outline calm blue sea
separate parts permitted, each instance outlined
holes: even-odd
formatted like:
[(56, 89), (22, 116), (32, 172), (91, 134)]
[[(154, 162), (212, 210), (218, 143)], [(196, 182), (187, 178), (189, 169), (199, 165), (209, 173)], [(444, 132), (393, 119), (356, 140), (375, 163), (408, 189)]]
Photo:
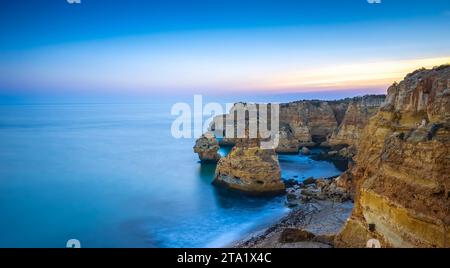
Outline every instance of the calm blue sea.
[[(200, 165), (192, 149), (194, 139), (175, 139), (171, 136), (170, 127), (175, 117), (170, 115), (171, 103), (159, 104), (56, 104), (0, 105), (0, 247), (65, 247), (67, 240), (74, 238), (80, 240), (82, 247), (215, 247), (224, 246), (250, 232), (266, 226), (281, 217), (288, 211), (284, 204), (284, 197), (266, 198), (247, 197), (211, 186), (215, 165)], [(305, 156), (280, 156), (284, 176), (315, 177), (336, 175), (340, 172), (331, 163), (314, 161)]]

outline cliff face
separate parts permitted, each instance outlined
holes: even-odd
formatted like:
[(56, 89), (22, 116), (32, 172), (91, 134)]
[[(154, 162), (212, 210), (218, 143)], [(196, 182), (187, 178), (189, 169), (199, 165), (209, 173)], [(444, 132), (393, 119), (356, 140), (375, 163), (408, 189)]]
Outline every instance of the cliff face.
[(371, 118), (361, 135), (356, 158), (356, 164), (351, 171), (351, 176), (356, 185), (355, 207), (352, 216), (336, 239), (336, 245), (342, 247), (364, 247), (369, 238), (378, 238), (384, 247), (450, 247), (450, 92), (450, 66), (442, 66), (431, 70), (419, 70), (405, 77), (403, 81), (390, 87), (386, 101), (375, 116)]
[(265, 150), (260, 148), (257, 141), (238, 142), (227, 156), (219, 161), (217, 165), (213, 184), (223, 186), (232, 189), (254, 194), (273, 194), (284, 193), (285, 186), (281, 179), (281, 173), (277, 155), (274, 150)]
[[(281, 104), (280, 109), (280, 124), (284, 124), (288, 130), (292, 131), (292, 137), (290, 137), (289, 141), (297, 144), (297, 147), (310, 146), (325, 141), (327, 137), (337, 126), (337, 122), (332, 109), (328, 102), (316, 101), (301, 101), (285, 104)], [(286, 149), (280, 146), (277, 151), (283, 152)]]
[[(360, 136), (360, 133), (370, 117), (378, 110), (385, 97), (384, 95), (372, 95), (368, 96), (352, 98), (335, 101), (327, 101), (309, 100), (280, 104), (279, 123), (279, 146), (275, 149), (279, 153), (297, 153), (302, 146), (313, 146), (323, 144), (337, 145), (341, 144), (350, 145), (354, 145), (355, 140)], [(227, 117), (232, 116), (234, 112), (240, 109), (246, 109), (245, 104), (239, 108), (233, 107), (230, 114), (216, 117), (211, 125), (210, 129), (220, 136), (226, 134), (226, 126), (222, 127), (214, 122), (221, 120), (226, 120)], [(229, 138), (220, 139), (220, 145), (234, 145), (237, 139)], [(236, 130), (236, 126), (237, 120), (230, 126)], [(248, 116), (245, 120), (246, 127), (248, 125)]]
[(365, 126), (369, 120), (378, 110), (381, 105), (385, 99), (385, 96), (381, 95), (374, 95), (370, 96), (358, 97), (354, 98), (349, 102), (343, 115), (342, 120), (339, 124), (339, 127), (334, 131), (332, 133), (328, 140), (328, 144), (332, 146), (345, 144), (346, 145), (356, 145)]

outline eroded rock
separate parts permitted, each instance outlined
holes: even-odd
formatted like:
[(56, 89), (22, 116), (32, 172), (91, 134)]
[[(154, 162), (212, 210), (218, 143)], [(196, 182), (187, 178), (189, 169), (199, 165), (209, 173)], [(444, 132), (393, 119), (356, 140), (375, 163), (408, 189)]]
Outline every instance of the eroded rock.
[(326, 143), (330, 146), (340, 145), (343, 144), (355, 146), (359, 139), (364, 128), (369, 120), (378, 110), (385, 99), (385, 95), (369, 95), (361, 97), (356, 97), (350, 100), (342, 120), (337, 129), (332, 134)]
[(226, 158), (221, 159), (218, 163), (215, 174), (214, 184), (252, 194), (279, 194), (285, 192), (285, 186), (281, 179), (281, 173), (277, 155), (274, 150), (261, 149), (257, 144), (236, 144)]
[(307, 203), (313, 200), (330, 200), (336, 202), (343, 202), (353, 200), (354, 195), (353, 192), (354, 191), (353, 182), (345, 175), (337, 177), (324, 179), (324, 178), (315, 179), (311, 177), (302, 182), (297, 185), (289, 183), (290, 187), (287, 189), (287, 193), (286, 205), (289, 207), (293, 207)]
[(301, 152), (302, 155), (309, 155), (311, 153), (309, 149), (306, 147), (302, 147)]
[(216, 139), (213, 134), (209, 133), (205, 133), (198, 139), (197, 140), (195, 146), (193, 147), (194, 151), (194, 152), (198, 154), (199, 158), (202, 162), (218, 162), (221, 157), (219, 153), (218, 152), (220, 148), (218, 141)]

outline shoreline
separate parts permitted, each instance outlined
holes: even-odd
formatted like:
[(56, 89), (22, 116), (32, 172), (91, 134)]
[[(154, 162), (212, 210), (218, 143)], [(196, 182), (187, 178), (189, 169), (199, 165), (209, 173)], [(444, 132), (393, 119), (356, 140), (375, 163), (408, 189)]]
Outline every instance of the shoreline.
[(333, 247), (334, 236), (340, 231), (351, 214), (353, 207), (353, 201), (336, 202), (329, 200), (315, 200), (294, 208), (286, 215), (268, 227), (260, 230), (255, 231), (226, 246), (228, 248), (329, 248)]

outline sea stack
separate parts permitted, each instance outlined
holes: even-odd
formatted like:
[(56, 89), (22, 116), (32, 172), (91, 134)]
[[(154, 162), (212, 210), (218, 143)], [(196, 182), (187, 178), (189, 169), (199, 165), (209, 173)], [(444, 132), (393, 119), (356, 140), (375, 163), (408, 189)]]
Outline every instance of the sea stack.
[(215, 162), (219, 161), (220, 157), (221, 157), (218, 151), (220, 148), (219, 144), (217, 140), (212, 133), (208, 132), (204, 134), (200, 137), (200, 138), (196, 140), (196, 144), (193, 148), (194, 152), (198, 154), (199, 158), (202, 162), (211, 162), (215, 163)]
[(273, 149), (262, 149), (258, 144), (258, 140), (250, 141), (239, 141), (227, 156), (219, 160), (216, 170), (213, 184), (223, 186), (227, 188), (251, 194), (260, 195), (269, 195), (285, 193), (285, 186), (281, 179), (281, 173), (277, 155)]
[(336, 238), (335, 245), (339, 247), (365, 247), (368, 239), (378, 239), (383, 247), (450, 247), (450, 72), (450, 64), (429, 70), (421, 69), (406, 76), (402, 82), (393, 84), (388, 90), (387, 99), (376, 115), (372, 117), (362, 133), (358, 148), (355, 165), (351, 171), (356, 187), (355, 206), (352, 215), (341, 232)]

